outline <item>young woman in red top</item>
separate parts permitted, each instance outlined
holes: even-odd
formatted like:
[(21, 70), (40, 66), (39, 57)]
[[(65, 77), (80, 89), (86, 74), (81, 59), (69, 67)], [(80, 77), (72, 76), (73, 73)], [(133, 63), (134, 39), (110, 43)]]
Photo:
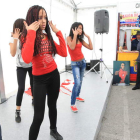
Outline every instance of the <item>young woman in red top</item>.
[[(72, 69), (74, 80), (74, 86), (72, 91), (71, 102), (71, 108), (73, 112), (77, 112), (78, 110), (76, 106), (75, 105), (76, 100), (79, 101), (84, 102), (84, 99), (83, 99), (79, 97), (80, 95), (81, 87), (83, 78), (86, 65), (86, 62), (83, 54), (81, 50), (82, 46), (82, 45), (88, 49), (91, 50), (93, 49), (92, 43), (90, 37), (86, 34), (84, 32), (83, 28), (83, 24), (79, 22), (75, 22), (71, 27), (69, 36), (67, 38), (67, 44), (68, 48), (71, 58), (71, 63)], [(88, 39), (89, 44), (88, 44), (83, 40), (84, 36), (85, 35)]]
[[(25, 63), (29, 63), (32, 62), (33, 84), (34, 84), (33, 88), (34, 98), (34, 116), (32, 124), (30, 128), (29, 136), (29, 140), (36, 140), (38, 136), (39, 130), (44, 117), (45, 108), (46, 94), (47, 92), (47, 101), (49, 109), (50, 129), (51, 129), (50, 133), (55, 139), (59, 140), (63, 140), (63, 138), (57, 131), (56, 123), (57, 119), (57, 110), (56, 105), (59, 93), (60, 83), (60, 77), (59, 73), (57, 69), (57, 66), (53, 58), (54, 54), (59, 54), (60, 56), (65, 57), (67, 56), (66, 46), (65, 41), (62, 34), (60, 30), (59, 30), (50, 22), (48, 20), (47, 14), (44, 8), (40, 6), (36, 5), (31, 7), (28, 11), (26, 19), (26, 22), (24, 22), (26, 29), (24, 29), (22, 35), (21, 34), (22, 50), (22, 56)], [(60, 45), (57, 44), (53, 39), (50, 30), (50, 26), (52, 30), (55, 33), (59, 40)]]

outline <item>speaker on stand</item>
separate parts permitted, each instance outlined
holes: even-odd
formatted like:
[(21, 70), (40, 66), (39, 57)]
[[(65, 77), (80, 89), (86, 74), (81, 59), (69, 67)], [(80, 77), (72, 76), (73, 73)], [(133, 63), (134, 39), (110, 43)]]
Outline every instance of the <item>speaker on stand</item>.
[[(88, 72), (86, 72), (84, 76), (86, 76), (89, 72), (94, 70), (97, 74), (97, 70), (96, 69), (99, 64), (100, 66), (100, 70), (101, 77), (102, 79), (104, 73), (105, 75), (106, 81), (108, 84), (108, 80), (105, 72), (106, 68), (110, 73), (112, 75), (113, 75), (109, 69), (106, 65), (103, 60), (103, 33), (108, 33), (109, 31), (109, 14), (107, 10), (98, 10), (100, 11), (96, 11), (94, 14), (94, 29), (95, 33), (98, 33), (96, 34), (100, 33), (101, 35), (101, 48), (99, 49), (101, 52), (101, 57), (98, 63), (97, 63), (93, 66), (91, 68)], [(104, 65), (104, 71), (102, 66), (102, 65)]]

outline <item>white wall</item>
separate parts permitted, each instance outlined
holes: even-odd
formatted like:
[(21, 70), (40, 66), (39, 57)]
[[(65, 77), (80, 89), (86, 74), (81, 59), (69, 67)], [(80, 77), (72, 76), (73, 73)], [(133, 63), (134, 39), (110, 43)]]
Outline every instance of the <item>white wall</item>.
[[(117, 35), (117, 8), (103, 8), (107, 10), (108, 10), (109, 14), (109, 33), (107, 34), (103, 34), (103, 58), (107, 66), (111, 67), (112, 69), (113, 65), (113, 60), (117, 59), (116, 58), (116, 53)], [(98, 60), (101, 56), (101, 54), (99, 50), (101, 47), (101, 35), (97, 34), (94, 33), (94, 12), (97, 10), (101, 10), (99, 9), (91, 9), (87, 10), (78, 10), (78, 21), (83, 23), (84, 27), (84, 32), (90, 36), (93, 43), (93, 45), (94, 51), (93, 51), (87, 49), (83, 47), (83, 51), (85, 58), (88, 62), (89, 62), (91, 58), (96, 59), (95, 54), (94, 52), (95, 50)], [(93, 53), (93, 58), (92, 56)], [(87, 39), (86, 40), (87, 42)]]
[[(115, 4), (116, 5), (120, 3), (120, 4), (125, 3), (124, 5), (121, 5), (122, 9), (127, 9), (129, 11), (133, 9), (133, 3), (136, 3), (134, 2), (139, 3), (140, 3), (140, 1), (136, 0), (74, 0), (76, 4), (80, 3), (78, 6), (78, 8), (87, 7), (91, 7), (95, 6), (93, 7), (97, 6), (98, 7), (103, 6), (114, 5)], [(129, 4), (127, 3), (132, 3), (129, 5), (131, 6), (127, 7)]]
[[(63, 6), (59, 1), (53, 1), (52, 14), (51, 18), (54, 23), (56, 23), (56, 27), (62, 31), (64, 37), (64, 39), (66, 35), (66, 38), (69, 34), (70, 28), (72, 24), (74, 21), (74, 14), (73, 9), (72, 9), (67, 6)], [(65, 58), (61, 57), (57, 55), (55, 58), (56, 64), (57, 62), (58, 70), (61, 70), (65, 68)], [(58, 43), (59, 43), (58, 39), (55, 35), (53, 32), (53, 34), (54, 40)], [(67, 62), (70, 63), (70, 59), (69, 54), (68, 52)]]
[(118, 4), (118, 12), (133, 12), (140, 11), (140, 8), (136, 8), (136, 3), (140, 3), (140, 1), (138, 1), (132, 0), (134, 1), (122, 2), (120, 1)]
[[(0, 25), (1, 29), (0, 36), (0, 47), (2, 59), (3, 70), (5, 89), (6, 95), (15, 90), (17, 90), (18, 86), (17, 85), (16, 66), (16, 59), (11, 56), (10, 53), (9, 41), (13, 26), (14, 21), (18, 18), (26, 18), (26, 15), (29, 8), (30, 7), (33, 5), (39, 5), (43, 6), (46, 10), (49, 18), (50, 14), (50, 0), (24, 0), (24, 3), (22, 0), (22, 2), (18, 0), (6, 0), (4, 1), (0, 1), (1, 9), (0, 7), (1, 20)], [(52, 17), (51, 15), (54, 24), (56, 24), (58, 28), (62, 31), (63, 34), (67, 33), (68, 35), (68, 28), (69, 30), (71, 24), (73, 21), (73, 10), (69, 7), (67, 7), (63, 4), (59, 4), (57, 0), (53, 0), (52, 5)], [(59, 62), (58, 68), (60, 69), (64, 68), (64, 58), (62, 58), (58, 57), (56, 60), (58, 65)], [(26, 80), (26, 85), (30, 84), (29, 83), (29, 77), (27, 77)], [(53, 35), (55, 40), (58, 41), (54, 34)]]

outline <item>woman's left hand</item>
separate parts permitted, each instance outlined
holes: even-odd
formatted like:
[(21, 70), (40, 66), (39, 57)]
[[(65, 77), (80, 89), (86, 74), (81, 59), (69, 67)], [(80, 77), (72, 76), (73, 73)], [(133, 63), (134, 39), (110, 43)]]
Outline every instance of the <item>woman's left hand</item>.
[(53, 24), (52, 21), (49, 21), (49, 24), (53, 32), (57, 33), (59, 30), (55, 27), (57, 26)]

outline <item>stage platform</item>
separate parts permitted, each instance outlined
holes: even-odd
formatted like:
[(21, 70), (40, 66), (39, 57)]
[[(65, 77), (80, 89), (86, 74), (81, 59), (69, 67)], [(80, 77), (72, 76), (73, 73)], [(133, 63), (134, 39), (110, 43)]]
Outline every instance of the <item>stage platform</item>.
[[(102, 118), (103, 117), (111, 87), (112, 83), (112, 76), (111, 74), (107, 72), (108, 81), (109, 81), (107, 84), (104, 76), (101, 80), (100, 75), (99, 75), (93, 72), (90, 72), (85, 78), (84, 76), (83, 83), (81, 93), (81, 97), (85, 99), (85, 103), (77, 102), (76, 104), (78, 109), (78, 113), (73, 113), (70, 108), (70, 105), (71, 97), (63, 93), (60, 93), (57, 105), (58, 113), (58, 119), (57, 123), (58, 131), (64, 138), (64, 140), (95, 140), (100, 129)], [(10, 98), (4, 103), (0, 105), (0, 122), (2, 129), (3, 140), (28, 140), (29, 129), (33, 118), (33, 107), (31, 104), (31, 97), (26, 94), (24, 94), (22, 105), (21, 112), (22, 121), (19, 124), (15, 122), (15, 115), (16, 99), (16, 95)], [(46, 102), (46, 107), (44, 120), (41, 126), (40, 131), (38, 138), (38, 140), (55, 140), (50, 136), (49, 131), (49, 126), (48, 109), (47, 104)], [(68, 79), (73, 80), (73, 75), (69, 73), (62, 73), (61, 76), (61, 84), (64, 80)]]

